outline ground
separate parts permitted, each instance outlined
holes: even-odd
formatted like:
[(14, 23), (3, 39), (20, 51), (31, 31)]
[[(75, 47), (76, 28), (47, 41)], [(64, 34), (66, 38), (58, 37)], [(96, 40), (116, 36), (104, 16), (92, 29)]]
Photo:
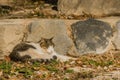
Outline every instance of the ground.
[(110, 51), (110, 52), (103, 54), (91, 54), (83, 55), (76, 60), (72, 60), (64, 62), (60, 62), (60, 61), (53, 60), (47, 63), (40, 63), (36, 62), (30, 63), (29, 61), (25, 63), (19, 62), (13, 62), (7, 57), (5, 57), (5, 59), (1, 61), (0, 62), (0, 80), (120, 80), (120, 51)]

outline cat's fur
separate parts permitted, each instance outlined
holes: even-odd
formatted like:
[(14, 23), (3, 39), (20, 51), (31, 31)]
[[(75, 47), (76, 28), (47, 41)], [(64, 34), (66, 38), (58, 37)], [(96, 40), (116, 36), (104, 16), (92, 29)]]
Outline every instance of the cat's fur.
[(55, 52), (54, 47), (52, 45), (45, 47), (47, 48), (42, 48), (40, 44), (39, 43), (35, 43), (29, 42), (31, 43), (23, 42), (25, 43), (21, 43), (15, 46), (13, 50), (10, 54), (9, 56), (11, 60), (16, 61), (26, 61), (27, 60), (38, 61), (42, 62), (40, 61), (48, 61), (52, 59), (57, 59), (61, 61), (66, 61), (70, 59), (72, 59), (72, 58), (67, 56), (61, 55)]

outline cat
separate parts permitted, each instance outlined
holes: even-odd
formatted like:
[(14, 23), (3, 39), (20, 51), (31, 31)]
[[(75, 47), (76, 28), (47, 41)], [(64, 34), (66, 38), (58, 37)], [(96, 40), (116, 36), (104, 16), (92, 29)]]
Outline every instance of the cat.
[(33, 61), (43, 62), (47, 62), (51, 60), (60, 60), (61, 62), (66, 61), (70, 60), (68, 59), (73, 59), (72, 57), (64, 56), (66, 55), (61, 55), (57, 53), (56, 52), (54, 49), (54, 44), (52, 42), (52, 38), (50, 39), (41, 39), (38, 43), (28, 42), (23, 42), (16, 45), (13, 49), (9, 56), (12, 61), (20, 61), (24, 62), (28, 60)]

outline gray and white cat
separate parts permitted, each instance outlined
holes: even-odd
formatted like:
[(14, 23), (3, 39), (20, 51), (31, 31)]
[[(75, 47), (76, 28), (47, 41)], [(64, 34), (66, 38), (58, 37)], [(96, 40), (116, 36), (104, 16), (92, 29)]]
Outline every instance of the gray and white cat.
[(72, 57), (64, 56), (66, 55), (61, 55), (57, 53), (56, 52), (54, 49), (53, 45), (47, 45), (47, 47), (45, 48), (41, 47), (40, 43), (41, 45), (41, 43), (26, 42), (23, 42), (15, 46), (13, 50), (10, 54), (9, 56), (11, 60), (16, 61), (24, 61), (28, 60), (35, 61), (43, 62), (44, 61), (48, 61), (54, 59), (55, 59), (59, 60), (63, 62), (64, 61), (68, 61), (70, 59), (74, 59)]

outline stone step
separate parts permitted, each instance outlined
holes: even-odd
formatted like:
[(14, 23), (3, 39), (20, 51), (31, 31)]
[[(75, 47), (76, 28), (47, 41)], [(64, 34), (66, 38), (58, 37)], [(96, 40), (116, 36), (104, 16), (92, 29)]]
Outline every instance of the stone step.
[(0, 58), (3, 58), (4, 55), (9, 55), (9, 54), (12, 50), (14, 47), (14, 46), (23, 41), (39, 42), (42, 39), (51, 39), (52, 43), (54, 44), (54, 48), (57, 53), (62, 54), (68, 54), (74, 56), (80, 56), (81, 54), (94, 53), (98, 54), (97, 53), (101, 54), (106, 52), (110, 50), (111, 49), (120, 49), (120, 17), (110, 17), (106, 18), (98, 19), (96, 20), (92, 19), (80, 21), (78, 20), (68, 20), (42, 19), (6, 19), (0, 20)]

